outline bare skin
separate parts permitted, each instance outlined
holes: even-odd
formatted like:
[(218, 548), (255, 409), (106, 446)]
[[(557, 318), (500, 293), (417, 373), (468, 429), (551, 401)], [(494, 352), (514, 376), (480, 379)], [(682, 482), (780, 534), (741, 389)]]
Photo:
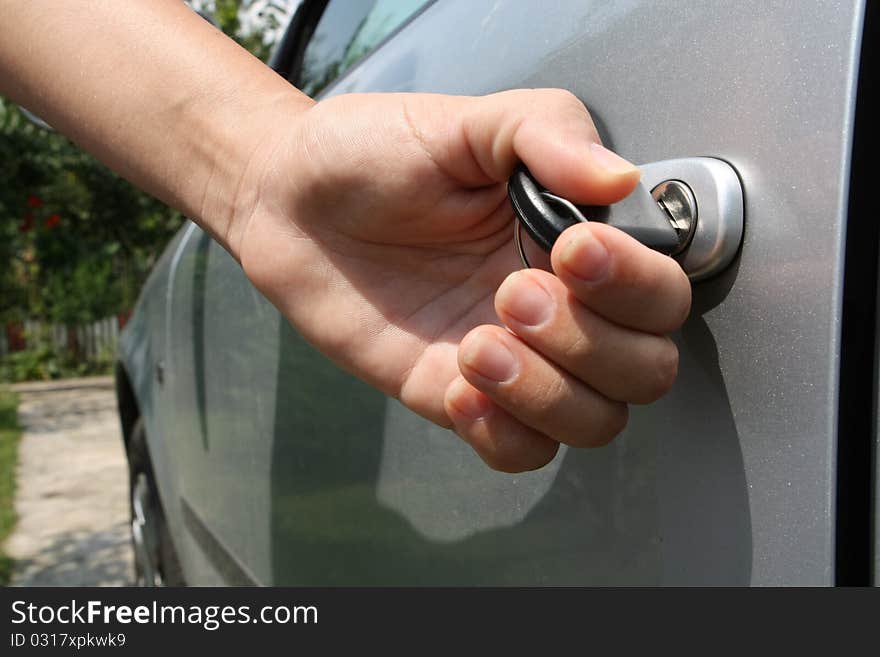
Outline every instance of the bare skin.
[[(666, 335), (680, 326), (690, 309), (690, 286), (679, 265), (609, 226), (584, 224), (565, 231), (552, 252), (553, 273), (519, 268), (512, 242), (512, 216), (504, 184), (517, 161), (524, 161), (543, 185), (579, 203), (610, 203), (625, 197), (639, 181), (638, 169), (601, 146), (590, 116), (579, 99), (562, 90), (520, 90), (480, 97), (403, 94), (347, 95), (314, 103), (175, 0), (71, 0), (67, 2), (0, 0), (3, 25), (17, 25), (0, 43), (0, 91), (36, 111), (132, 181), (190, 215), (238, 259), (248, 277), (307, 339), (345, 368), (436, 423), (456, 430), (493, 469), (519, 471), (541, 467), (554, 457), (560, 443), (581, 447), (605, 444), (625, 427), (628, 403), (650, 403), (667, 391), (676, 377), (678, 351)], [(52, 43), (38, 43), (49, 21)]]

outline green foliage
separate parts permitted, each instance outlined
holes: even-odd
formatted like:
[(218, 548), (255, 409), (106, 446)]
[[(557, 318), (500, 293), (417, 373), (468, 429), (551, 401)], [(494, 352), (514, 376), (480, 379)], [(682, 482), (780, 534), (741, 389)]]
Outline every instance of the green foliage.
[(267, 61), (273, 44), (265, 39), (265, 35), (276, 30), (279, 25), (279, 19), (274, 11), (264, 11), (259, 29), (249, 33), (243, 33), (240, 17), (241, 11), (255, 4), (255, 0), (214, 0), (213, 7), (208, 7), (208, 12), (222, 31), (263, 61)]
[[(14, 103), (0, 97), (0, 300), (0, 327), (9, 322), (37, 319), (68, 324), (81, 324), (130, 310), (145, 279), (162, 249), (183, 221), (183, 216), (127, 183), (61, 135), (32, 125)], [(258, 30), (242, 35), (239, 10), (253, 6), (254, 0), (216, 0), (212, 3), (194, 3), (211, 13), (221, 29), (263, 59), (268, 57), (270, 46), (263, 38), (264, 31), (276, 28), (279, 21), (272, 11), (267, 11)], [(14, 368), (49, 374), (51, 358), (38, 349)]]
[(15, 525), (16, 517), (13, 504), (15, 487), (15, 470), (17, 462), (17, 452), (20, 435), (20, 428), (17, 421), (17, 397), (13, 392), (0, 386), (0, 586), (6, 585), (11, 577), (12, 567), (12, 560), (2, 552), (2, 546)]
[(16, 382), (32, 380), (42, 380), (60, 378), (61, 370), (59, 354), (47, 344), (39, 344), (41, 345), (8, 355), (0, 365), (0, 380), (8, 382)]
[(28, 349), (11, 353), (0, 360), (0, 381), (8, 383), (97, 375), (112, 374), (115, 358), (115, 349), (111, 346), (104, 347), (97, 355), (90, 357), (77, 355), (64, 346), (57, 346), (47, 331), (39, 334), (27, 334)]
[(115, 355), (112, 350), (105, 350), (96, 357), (91, 359), (77, 358), (67, 350), (54, 348), (50, 345), (42, 343), (34, 347), (10, 354), (0, 362), (0, 381), (11, 383), (38, 380), (47, 380), (74, 377), (106, 375), (112, 374)]
[(145, 278), (161, 250), (182, 221), (182, 217), (122, 179), (59, 134), (39, 128), (28, 121), (14, 104), (0, 97), (0, 180), (0, 262), (0, 323), (35, 318), (70, 324), (92, 321), (130, 309)]

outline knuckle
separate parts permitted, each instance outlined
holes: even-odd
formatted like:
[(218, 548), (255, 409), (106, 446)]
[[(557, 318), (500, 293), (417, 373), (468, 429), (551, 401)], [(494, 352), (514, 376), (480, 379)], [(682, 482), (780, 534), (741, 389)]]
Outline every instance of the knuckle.
[(530, 451), (526, 453), (521, 450), (504, 448), (490, 453), (481, 453), (480, 456), (491, 469), (500, 472), (512, 474), (539, 469), (550, 462), (556, 454), (556, 449), (550, 450)]
[(587, 109), (583, 102), (573, 93), (567, 89), (559, 88), (542, 88), (527, 91), (531, 96), (531, 102), (532, 106), (540, 106), (551, 108), (555, 111), (561, 112), (564, 115), (579, 118), (589, 116)]
[(509, 458), (495, 452), (490, 453), (479, 453), (480, 456), (489, 468), (495, 471), (510, 474), (516, 473), (522, 471), (522, 470), (517, 469), (515, 463), (511, 462)]
[(652, 384), (649, 388), (646, 398), (643, 403), (651, 403), (657, 400), (670, 391), (674, 384), (678, 374), (679, 358), (678, 349), (672, 340), (668, 338), (664, 338), (665, 345), (659, 351), (653, 369), (654, 376), (651, 378)]
[(562, 355), (568, 361), (582, 365), (586, 365), (595, 358), (597, 354), (601, 349), (599, 345), (600, 341), (599, 335), (586, 330), (582, 330), (575, 335), (564, 349)]
[(679, 330), (685, 324), (690, 312), (690, 299), (672, 301), (662, 308), (658, 310), (654, 332), (659, 335), (671, 333)]
[(628, 421), (629, 411), (627, 404), (620, 402), (613, 402), (609, 401), (602, 410), (596, 412), (591, 422), (587, 423), (588, 429), (580, 431), (563, 442), (577, 448), (595, 448), (607, 445), (625, 429)]
[(518, 107), (529, 110), (540, 105), (544, 97), (543, 93), (545, 89), (512, 89), (493, 94), (513, 103)]
[(638, 383), (633, 385), (630, 395), (627, 400), (631, 403), (641, 405), (653, 403), (670, 391), (674, 384), (678, 374), (679, 354), (678, 349), (673, 341), (667, 337), (659, 337), (664, 342), (651, 361), (644, 363), (644, 369), (639, 370), (645, 374), (640, 377)]
[(667, 295), (669, 299), (667, 314), (667, 322), (664, 326), (664, 333), (678, 330), (685, 322), (690, 312), (691, 306), (691, 292), (690, 281), (678, 264), (673, 261), (669, 263), (673, 270), (664, 278), (658, 278), (656, 286), (668, 290)]
[(643, 272), (641, 278), (645, 290), (651, 290), (656, 294), (658, 299), (664, 299), (663, 304), (657, 307), (661, 312), (657, 322), (656, 330), (660, 333), (670, 333), (681, 328), (691, 311), (691, 282), (676, 261), (667, 258), (667, 267), (655, 267), (653, 273)]
[(556, 418), (559, 407), (563, 400), (570, 396), (570, 389), (563, 376), (557, 375), (552, 377), (545, 385), (541, 386), (539, 390), (530, 400), (531, 407), (530, 414), (539, 424), (546, 425)]
[(568, 90), (563, 88), (547, 88), (542, 91), (549, 100), (565, 106), (576, 105), (581, 108), (585, 107), (575, 94)]
[(558, 451), (559, 443), (541, 434), (534, 433), (523, 428), (524, 432), (514, 427), (504, 427), (496, 426), (483, 440), (469, 441), (482, 460), (492, 469), (500, 472), (515, 473), (538, 469), (552, 461)]
[(663, 256), (665, 262), (644, 263), (644, 266), (632, 267), (622, 267), (615, 271), (615, 286), (636, 291), (636, 296), (645, 302), (645, 308), (653, 308), (652, 331), (659, 333), (668, 333), (679, 329), (687, 319), (691, 308), (691, 283), (676, 261)]
[(692, 293), (689, 281), (683, 271), (679, 274), (683, 280), (681, 284), (681, 291), (679, 295), (679, 305), (675, 328), (678, 329), (683, 325), (690, 313), (692, 301)]
[(601, 422), (596, 425), (596, 431), (590, 446), (597, 447), (603, 446), (608, 444), (621, 433), (623, 432), (627, 425), (629, 417), (629, 410), (626, 404), (617, 402), (608, 404), (610, 407)]

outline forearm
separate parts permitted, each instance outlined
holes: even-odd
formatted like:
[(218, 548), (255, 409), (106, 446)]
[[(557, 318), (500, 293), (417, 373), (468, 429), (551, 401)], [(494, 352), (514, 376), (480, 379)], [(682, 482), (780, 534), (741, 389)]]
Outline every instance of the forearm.
[(0, 0), (0, 23), (4, 31), (0, 44), (0, 92), (35, 112), (132, 182), (197, 220), (236, 256), (237, 237), (232, 219), (246, 215), (257, 199), (248, 171), (260, 166), (272, 146), (266, 143), (271, 122), (292, 119), (313, 102), (177, 0)]

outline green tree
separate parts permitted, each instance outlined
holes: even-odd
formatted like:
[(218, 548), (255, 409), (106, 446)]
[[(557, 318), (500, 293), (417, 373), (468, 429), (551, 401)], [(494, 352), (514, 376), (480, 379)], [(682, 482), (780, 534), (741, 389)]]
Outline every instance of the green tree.
[[(159, 254), (182, 222), (182, 216), (120, 178), (60, 134), (33, 125), (16, 105), (0, 96), (0, 325), (33, 317), (73, 325), (130, 310), (143, 283)], [(280, 4), (264, 1), (257, 7), (254, 0), (217, 0), (193, 3), (208, 11), (221, 29), (265, 61), (271, 46), (263, 35), (277, 27)], [(239, 17), (242, 9), (265, 7), (256, 30), (243, 34)]]
[[(267, 61), (273, 44), (273, 40), (283, 19), (290, 14), (297, 3), (290, 0), (214, 0), (210, 2), (202, 0), (189, 3), (211, 19), (221, 30), (263, 61)], [(243, 30), (241, 18), (243, 11), (257, 14), (259, 20), (247, 31)]]
[(0, 233), (4, 237), (0, 253), (0, 320), (15, 321), (30, 317), (68, 323), (81, 323), (130, 309), (137, 292), (156, 257), (182, 221), (181, 216), (118, 177), (59, 134), (39, 128), (28, 121), (16, 105), (0, 97), (0, 174), (4, 183), (0, 189)]

